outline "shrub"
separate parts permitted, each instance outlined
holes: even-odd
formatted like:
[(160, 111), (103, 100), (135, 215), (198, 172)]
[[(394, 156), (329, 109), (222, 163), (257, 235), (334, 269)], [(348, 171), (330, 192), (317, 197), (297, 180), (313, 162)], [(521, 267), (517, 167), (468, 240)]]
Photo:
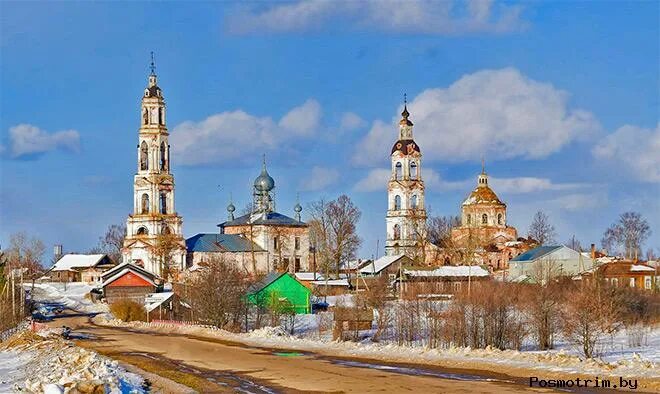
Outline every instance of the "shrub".
[(128, 299), (121, 299), (114, 302), (110, 305), (110, 311), (116, 318), (126, 322), (131, 321), (146, 321), (146, 311), (143, 305), (135, 301)]

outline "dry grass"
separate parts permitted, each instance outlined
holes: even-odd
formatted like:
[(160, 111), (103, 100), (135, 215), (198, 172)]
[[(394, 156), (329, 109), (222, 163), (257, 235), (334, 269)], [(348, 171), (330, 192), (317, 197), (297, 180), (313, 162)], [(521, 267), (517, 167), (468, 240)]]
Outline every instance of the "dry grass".
[(146, 321), (146, 311), (143, 305), (131, 300), (127, 299), (122, 299), (117, 301), (116, 301), (110, 305), (110, 311), (116, 318), (126, 322), (135, 321)]

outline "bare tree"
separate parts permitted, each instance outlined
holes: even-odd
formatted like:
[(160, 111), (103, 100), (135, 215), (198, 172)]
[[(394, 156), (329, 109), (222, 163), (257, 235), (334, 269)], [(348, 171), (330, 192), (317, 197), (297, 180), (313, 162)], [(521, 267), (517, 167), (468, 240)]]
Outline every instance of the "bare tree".
[(172, 264), (172, 260), (176, 252), (183, 248), (177, 235), (169, 233), (161, 234), (156, 236), (155, 244), (151, 248), (151, 252), (159, 262), (162, 276), (165, 281), (175, 278), (178, 273)]
[(562, 292), (559, 284), (554, 280), (544, 284), (536, 284), (527, 286), (521, 298), (523, 302), (523, 309), (527, 315), (527, 320), (536, 340), (540, 350), (545, 350), (553, 348), (554, 344), (554, 338), (560, 327)]
[(451, 229), (461, 225), (460, 218), (461, 217), (449, 215), (451, 216), (429, 216), (428, 221), (428, 237), (430, 242), (435, 245), (441, 247), (447, 247), (449, 242), (451, 241)]
[(126, 233), (126, 226), (123, 224), (113, 224), (108, 227), (105, 234), (99, 238), (98, 246), (89, 252), (106, 254), (115, 262), (120, 262), (122, 256), (121, 251)]
[(550, 222), (549, 217), (544, 212), (539, 210), (535, 215), (531, 224), (528, 231), (528, 237), (529, 237), (537, 241), (541, 245), (546, 245), (555, 242), (556, 233), (555, 228)]
[(243, 272), (220, 256), (214, 256), (200, 263), (199, 271), (187, 277), (183, 284), (182, 296), (191, 307), (193, 311), (193, 315), (197, 320), (211, 324), (218, 327), (235, 330), (239, 329), (247, 310), (245, 303), (245, 294), (249, 284)]
[(610, 252), (620, 248), (624, 253), (625, 258), (636, 259), (641, 255), (641, 248), (652, 232), (648, 223), (639, 212), (625, 212), (619, 216), (619, 220), (608, 228), (605, 232), (601, 241), (603, 247)]
[(564, 244), (568, 247), (576, 251), (582, 251), (582, 247), (580, 242), (576, 237), (575, 235), (571, 235), (573, 236)]
[(328, 271), (332, 270), (338, 277), (340, 262), (354, 259), (357, 250), (361, 244), (361, 240), (357, 234), (357, 223), (361, 216), (361, 212), (346, 195), (341, 195), (335, 200), (328, 202), (320, 200), (311, 204), (309, 210), (311, 216), (310, 225), (311, 229), (310, 234), (311, 244), (315, 247), (322, 266)]

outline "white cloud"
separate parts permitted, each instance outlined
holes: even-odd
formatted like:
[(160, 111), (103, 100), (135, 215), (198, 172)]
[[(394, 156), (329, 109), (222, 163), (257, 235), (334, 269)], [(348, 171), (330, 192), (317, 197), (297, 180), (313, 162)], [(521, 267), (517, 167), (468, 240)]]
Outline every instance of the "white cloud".
[[(464, 76), (447, 88), (430, 88), (421, 93), (407, 106), (411, 113), (411, 120), (415, 123), (414, 134), (427, 162), (441, 160), (457, 162), (475, 160), (484, 155), (488, 158), (507, 159), (518, 157), (529, 158), (545, 158), (572, 141), (590, 136), (601, 129), (592, 113), (577, 109), (570, 110), (567, 106), (568, 94), (555, 88), (550, 84), (538, 82), (528, 78), (512, 67), (498, 70), (485, 70)], [(395, 141), (398, 131), (393, 122), (389, 123), (377, 120), (358, 148), (353, 159), (356, 164), (365, 165), (382, 162), (389, 152), (383, 148), (383, 141)]]
[(345, 29), (418, 34), (460, 34), (486, 32), (491, 33), (503, 33), (521, 30), (528, 24), (521, 19), (522, 7), (500, 3), (496, 4), (491, 0), (452, 1), (420, 0), (363, 0), (359, 1), (343, 0), (301, 0), (290, 3), (281, 3), (263, 7), (243, 8), (229, 14), (225, 20), (229, 32), (236, 34), (273, 33), (283, 33), (325, 30), (340, 31)]
[(172, 152), (175, 162), (185, 165), (201, 165), (218, 163), (240, 158), (248, 155), (275, 149), (284, 149), (283, 142), (292, 140), (296, 138), (312, 136), (318, 125), (321, 113), (320, 105), (314, 100), (307, 100), (303, 105), (294, 108), (290, 111), (278, 122), (269, 117), (260, 117), (249, 114), (241, 110), (223, 112), (212, 115), (199, 122), (189, 121), (184, 122), (174, 127), (171, 136)]
[(391, 170), (387, 169), (382, 169), (373, 169), (369, 171), (366, 177), (360, 180), (355, 184), (354, 189), (361, 192), (369, 192), (376, 191), (385, 190), (388, 182), (391, 176)]
[[(353, 188), (357, 191), (364, 192), (383, 191), (387, 189), (387, 184), (390, 179), (392, 174), (390, 169), (377, 168), (369, 171), (366, 176), (357, 182)], [(454, 181), (447, 181), (442, 179), (440, 175), (433, 169), (427, 168), (422, 171), (422, 176), (427, 189), (433, 189), (438, 191), (461, 190), (469, 190), (472, 180)]]
[(27, 155), (40, 154), (58, 149), (78, 152), (80, 147), (80, 138), (79, 133), (75, 130), (67, 130), (50, 133), (35, 126), (28, 124), (20, 124), (10, 128), (9, 132), (10, 156), (16, 158)]
[(575, 193), (562, 196), (559, 197), (550, 201), (550, 203), (566, 211), (580, 211), (594, 209), (603, 207), (608, 204), (608, 198), (606, 192), (595, 192), (593, 193)]
[(302, 105), (291, 110), (280, 120), (279, 124), (282, 128), (287, 129), (296, 134), (305, 136), (311, 135), (319, 125), (321, 114), (321, 108), (319, 103), (315, 100), (309, 99)]
[(308, 178), (300, 182), (300, 191), (315, 191), (322, 190), (336, 183), (340, 175), (339, 171), (335, 169), (316, 166), (314, 166)]
[(589, 185), (578, 183), (553, 183), (549, 178), (526, 177), (504, 178), (499, 178), (489, 177), (489, 184), (495, 191), (504, 193), (515, 194), (531, 193), (545, 191), (554, 191), (575, 189), (588, 186)]
[(592, 153), (597, 159), (611, 161), (618, 167), (622, 167), (628, 171), (634, 177), (643, 182), (660, 182), (660, 122), (655, 129), (650, 129), (642, 128), (630, 125), (625, 125), (603, 139), (593, 148)]
[(365, 121), (358, 115), (352, 112), (345, 112), (342, 116), (340, 123), (340, 130), (345, 131), (351, 131), (362, 127), (366, 125), (366, 121)]

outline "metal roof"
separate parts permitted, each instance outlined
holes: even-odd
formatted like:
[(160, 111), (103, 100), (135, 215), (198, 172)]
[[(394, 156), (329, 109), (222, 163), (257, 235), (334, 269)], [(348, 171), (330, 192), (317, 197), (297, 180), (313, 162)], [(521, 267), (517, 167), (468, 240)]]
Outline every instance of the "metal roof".
[(251, 252), (253, 251), (258, 252), (265, 251), (259, 245), (240, 235), (236, 234), (220, 234), (216, 233), (212, 234), (201, 233), (187, 239), (186, 240), (186, 247), (189, 252)]
[(255, 215), (248, 214), (241, 216), (233, 220), (225, 222), (218, 226), (222, 227), (239, 226), (252, 224), (253, 225), (279, 225), (284, 226), (307, 227), (306, 223), (276, 212), (270, 212), (263, 214), (253, 214)]
[(528, 261), (533, 261), (563, 247), (559, 245), (557, 246), (540, 246), (533, 249), (527, 251), (511, 260), (509, 261), (513, 262)]
[(253, 284), (248, 288), (248, 294), (253, 294), (259, 292), (277, 280), (282, 276), (288, 274), (285, 272), (270, 272), (263, 278), (260, 281)]

